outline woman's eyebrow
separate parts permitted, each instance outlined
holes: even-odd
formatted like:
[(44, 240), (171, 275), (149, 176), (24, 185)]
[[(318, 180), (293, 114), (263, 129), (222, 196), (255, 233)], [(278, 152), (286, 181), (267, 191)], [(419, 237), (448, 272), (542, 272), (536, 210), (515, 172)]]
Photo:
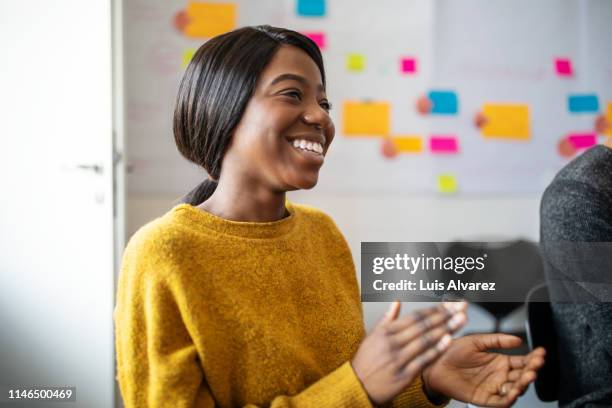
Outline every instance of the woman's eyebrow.
[[(286, 73), (281, 75), (280, 75), (273, 80), (270, 84), (270, 86), (274, 85), (285, 80), (293, 80), (299, 82), (304, 86), (308, 86), (309, 84), (305, 77), (296, 74)], [(317, 87), (318, 92), (319, 91), (324, 91), (323, 87), (320, 83)]]

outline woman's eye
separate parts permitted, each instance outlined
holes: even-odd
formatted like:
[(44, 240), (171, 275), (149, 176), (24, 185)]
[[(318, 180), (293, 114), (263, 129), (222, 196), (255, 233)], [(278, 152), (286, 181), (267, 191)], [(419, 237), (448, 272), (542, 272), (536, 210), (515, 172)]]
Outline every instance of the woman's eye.
[(332, 106), (330, 102), (326, 101), (322, 101), (321, 103), (320, 101), (320, 106), (325, 110), (329, 112), (332, 108)]
[(285, 94), (283, 95), (288, 96), (297, 100), (301, 100), (301, 93), (300, 93), (297, 91), (291, 91), (283, 93)]

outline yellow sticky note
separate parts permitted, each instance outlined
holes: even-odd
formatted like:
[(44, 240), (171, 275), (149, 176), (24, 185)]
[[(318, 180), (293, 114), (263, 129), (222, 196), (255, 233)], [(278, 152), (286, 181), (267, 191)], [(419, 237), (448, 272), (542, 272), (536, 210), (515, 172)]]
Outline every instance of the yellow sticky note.
[(347, 57), (347, 69), (350, 71), (357, 71), (355, 72), (362, 71), (365, 67), (365, 56), (361, 54), (349, 54)]
[(606, 115), (605, 116), (608, 123), (608, 126), (605, 132), (606, 135), (611, 136), (612, 136), (612, 102), (608, 102), (607, 105)]
[(189, 48), (191, 49), (186, 49), (183, 53), (182, 58), (182, 62), (181, 64), (182, 68), (186, 68), (189, 63), (193, 57), (194, 53), (195, 55), (196, 49), (194, 48)]
[(527, 140), (530, 138), (529, 109), (528, 105), (524, 104), (508, 104), (488, 103), (483, 106), (482, 112), (487, 122), (481, 127), (482, 135), (488, 138), (503, 138), (523, 140)]
[(190, 2), (187, 8), (188, 23), (184, 30), (185, 35), (192, 38), (211, 38), (232, 30), (236, 27), (237, 13), (237, 8), (235, 4), (231, 3), (212, 3)]
[(419, 136), (405, 135), (407, 136), (394, 136), (392, 140), (398, 152), (414, 153), (418, 152), (422, 152), (423, 148), (423, 142), (421, 137)]
[(376, 137), (388, 135), (390, 130), (390, 104), (385, 102), (369, 102), (347, 101), (343, 103), (343, 133), (348, 136), (374, 136)]
[(443, 193), (453, 193), (457, 192), (457, 181), (454, 175), (450, 174), (442, 174), (438, 176), (438, 190)]

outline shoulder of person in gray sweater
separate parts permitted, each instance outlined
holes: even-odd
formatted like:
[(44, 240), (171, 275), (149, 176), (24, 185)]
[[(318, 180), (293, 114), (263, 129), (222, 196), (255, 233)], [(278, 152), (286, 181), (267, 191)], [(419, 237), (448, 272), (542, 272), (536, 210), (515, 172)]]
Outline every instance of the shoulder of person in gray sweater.
[(593, 241), (612, 241), (612, 149), (603, 145), (598, 145), (588, 150), (565, 166), (557, 175), (545, 191), (542, 199), (540, 212), (541, 216), (541, 240)]
[[(541, 217), (540, 238), (545, 270), (552, 296), (562, 295), (571, 297), (583, 287), (582, 281), (596, 279), (597, 275), (612, 273), (612, 261), (608, 259), (612, 254), (597, 252), (597, 262), (585, 262), (585, 255), (579, 251), (572, 251), (572, 243), (565, 247), (555, 244), (559, 241), (600, 243), (612, 241), (612, 148), (599, 145), (588, 150), (568, 164), (559, 172), (543, 195), (540, 211)], [(560, 373), (559, 406), (566, 408), (576, 408), (612, 406), (612, 303), (600, 302), (554, 303), (552, 307), (558, 337)], [(579, 283), (574, 287), (569, 283), (573, 280)]]

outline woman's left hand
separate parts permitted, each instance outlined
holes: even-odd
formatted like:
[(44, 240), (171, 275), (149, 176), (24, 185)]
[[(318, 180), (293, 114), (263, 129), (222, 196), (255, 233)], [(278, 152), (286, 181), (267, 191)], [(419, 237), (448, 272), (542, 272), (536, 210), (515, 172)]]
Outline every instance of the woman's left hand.
[(426, 390), (433, 399), (441, 395), (480, 406), (497, 407), (507, 407), (513, 404), (518, 396), (522, 395), (530, 383), (535, 380), (537, 371), (543, 366), (545, 353), (544, 348), (538, 348), (526, 355), (512, 356), (497, 353), (487, 352), (491, 349), (503, 349), (519, 347), (522, 342), (519, 337), (503, 334), (483, 334), (465, 336), (453, 340), (445, 353), (434, 363), (425, 370), (422, 375)]

